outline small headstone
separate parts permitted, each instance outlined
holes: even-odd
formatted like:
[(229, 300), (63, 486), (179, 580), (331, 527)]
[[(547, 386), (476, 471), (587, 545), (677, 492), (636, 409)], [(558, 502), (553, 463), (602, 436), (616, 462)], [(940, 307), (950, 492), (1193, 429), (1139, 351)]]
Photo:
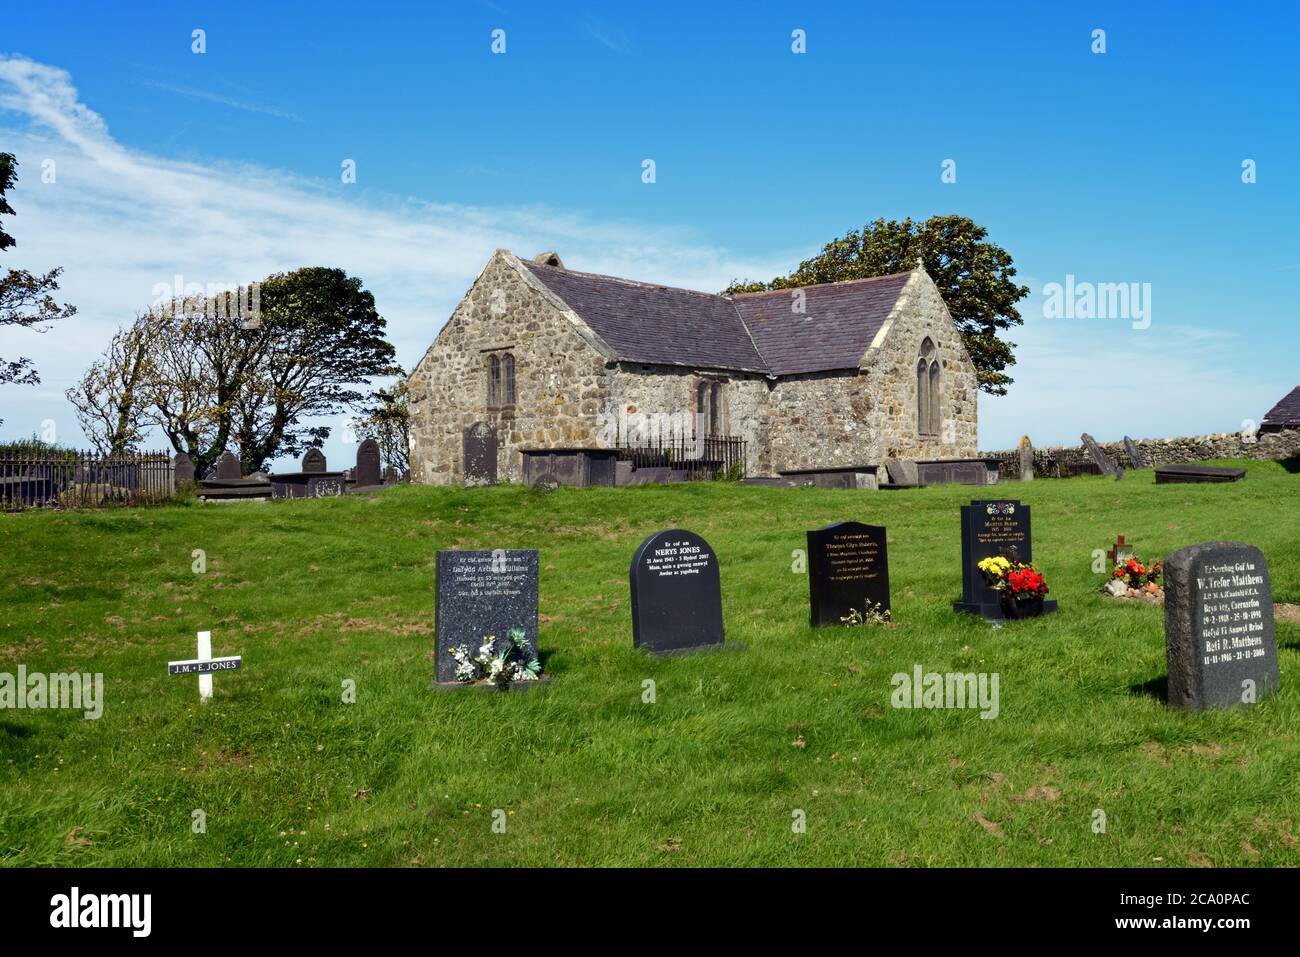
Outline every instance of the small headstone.
[(240, 459), (228, 451), (224, 451), (218, 459), (216, 465), (216, 480), (223, 480), (240, 479), (242, 475)]
[(1124, 446), (1130, 460), (1131, 464), (1134, 469), (1143, 469), (1146, 467), (1140, 451), (1137, 445), (1131, 438), (1126, 435), (1123, 439)]
[(1031, 481), (1034, 477), (1034, 449), (1028, 435), (1022, 437), (1019, 444), (1019, 469), (1021, 481)]
[(1115, 477), (1116, 481), (1122, 480), (1124, 477), (1125, 471), (1122, 465), (1116, 465), (1116, 470)]
[(466, 428), (463, 435), (464, 484), (468, 487), (494, 485), (497, 481), (498, 441), (496, 428), (488, 423), (480, 421)]
[(1112, 566), (1122, 564), (1134, 557), (1135, 553), (1133, 546), (1129, 543), (1125, 543), (1125, 535), (1118, 535), (1116, 541), (1111, 548), (1106, 554)]
[(327, 471), (327, 464), (325, 455), (319, 448), (309, 448), (303, 456), (301, 463), (301, 472), (306, 473), (321, 473)]
[(634, 552), (630, 569), (631, 607), (634, 645), (660, 655), (688, 650), (723, 645), (724, 635), (719, 572), (716, 554), (701, 536), (687, 530), (671, 529), (648, 536)]
[(378, 443), (372, 438), (367, 438), (359, 444), (357, 452), (356, 465), (353, 477), (357, 487), (368, 487), (382, 485), (381, 458)]
[(383, 480), (384, 484), (396, 484), (399, 480), (398, 472), (394, 466), (389, 465), (383, 469)]
[(807, 532), (811, 617), (812, 626), (853, 624), (874, 613), (878, 615), (890, 610), (886, 534), (885, 528), (853, 522), (843, 522)]
[(195, 467), (189, 456), (182, 452), (176, 455), (174, 461), (174, 485), (178, 489), (195, 483), (196, 473)]
[(1165, 630), (1168, 676), (1167, 702), (1170, 707), (1193, 710), (1253, 703), (1277, 689), (1279, 680), (1271, 583), (1266, 561), (1259, 549), (1246, 543), (1221, 541), (1194, 545), (1175, 552), (1164, 560), (1165, 604)]
[(503, 639), (516, 629), (521, 630), (524, 638), (536, 651), (538, 634), (538, 554), (537, 550), (497, 549), (479, 550), (438, 551), (436, 557), (435, 655), (437, 682), (456, 682), (456, 663), (449, 649), (464, 646), (474, 653), (488, 637)]
[[(1032, 533), (1030, 507), (1017, 501), (1001, 500), (997, 501), (972, 501), (970, 505), (961, 507), (962, 562), (963, 590), (962, 600), (954, 603), (955, 610), (973, 613), (995, 621), (1004, 618), (999, 593), (988, 586), (978, 568), (978, 563), (985, 558), (999, 555), (1024, 563), (1032, 563)], [(1057, 601), (1046, 599), (1043, 604), (1044, 613), (1057, 611)]]
[(1116, 464), (1106, 454), (1091, 435), (1084, 432), (1081, 436), (1081, 440), (1091, 459), (1101, 468), (1103, 473), (1108, 476), (1114, 476), (1116, 469)]

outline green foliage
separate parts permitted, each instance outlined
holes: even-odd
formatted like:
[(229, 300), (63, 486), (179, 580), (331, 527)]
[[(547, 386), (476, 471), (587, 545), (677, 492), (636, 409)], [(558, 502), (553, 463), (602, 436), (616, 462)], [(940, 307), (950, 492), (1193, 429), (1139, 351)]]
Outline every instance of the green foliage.
[[(1300, 866), (1293, 781), (1300, 766), (1300, 624), (1278, 620), (1280, 691), (1252, 708), (1191, 714), (1169, 711), (1155, 690), (1166, 671), (1161, 607), (1112, 600), (1098, 592), (1091, 550), (1120, 531), (1151, 557), (1215, 538), (1251, 541), (1267, 555), (1277, 601), (1300, 603), (1300, 541), (1282, 517), (1300, 510), (1300, 479), (1273, 463), (1246, 463), (1248, 480), (1228, 485), (1157, 485), (1147, 478), (1043, 480), (1002, 490), (1033, 505), (1034, 561), (1050, 575), (1059, 613), (998, 628), (950, 609), (961, 590), (958, 507), (980, 490), (948, 485), (886, 493), (752, 487), (713, 482), (531, 494), (526, 488), (397, 487), (376, 495), (263, 504), (0, 515), (1, 670), (103, 672), (107, 702), (98, 721), (65, 711), (0, 710), (0, 866), (1153, 866)], [(519, 695), (432, 690), (434, 552), (503, 545), (540, 549), (540, 651), (552, 682)], [(718, 551), (728, 639), (745, 650), (658, 660), (632, 649), (627, 571), (632, 550), (651, 532), (674, 526), (700, 532)], [(806, 548), (805, 531), (866, 511), (888, 529), (893, 624), (880, 629), (808, 627), (808, 577), (791, 572), (791, 550)], [(891, 675), (924, 670), (1000, 674), (1001, 710), (993, 721), (970, 711), (892, 709)], [(200, 707), (195, 679), (166, 676), (163, 662), (193, 656), (197, 630), (211, 629), (215, 654), (243, 654), (244, 669), (215, 677), (215, 699)], [(494, 807), (510, 813), (508, 832), (487, 838)], [(791, 809), (807, 811), (807, 834), (791, 834)], [(207, 811), (207, 834), (190, 832), (193, 809)], [(191, 572), (193, 548), (206, 550), (207, 574)], [(1105, 809), (1108, 833), (1091, 831), (1093, 809)], [(355, 704), (342, 701), (342, 680), (356, 680)], [(643, 699), (645, 680), (656, 682), (655, 703)]]
[[(63, 270), (56, 268), (42, 275), (23, 270), (10, 270), (0, 278), (0, 327), (10, 325), (42, 331), (40, 325), (76, 314), (75, 306), (58, 304), (51, 294), (58, 290), (58, 278)], [(30, 385), (39, 384), (40, 378), (30, 359), (20, 357), (17, 361), (0, 359), (0, 384), (10, 383)], [(0, 153), (0, 215), (15, 215), (15, 211), (5, 197), (17, 178), (17, 162), (13, 154)], [(0, 225), (0, 251), (13, 247), (17, 241)]]
[(768, 282), (734, 281), (725, 294), (789, 288), (896, 274), (914, 269), (919, 259), (941, 292), (976, 369), (981, 391), (1001, 396), (1013, 381), (1004, 371), (1015, 364), (1014, 343), (999, 338), (998, 333), (1023, 323), (1015, 304), (1030, 291), (1012, 280), (1016, 273), (1009, 253), (987, 240), (988, 231), (965, 216), (934, 216), (922, 223), (879, 219), (826, 244), (819, 255), (801, 263), (793, 273)]

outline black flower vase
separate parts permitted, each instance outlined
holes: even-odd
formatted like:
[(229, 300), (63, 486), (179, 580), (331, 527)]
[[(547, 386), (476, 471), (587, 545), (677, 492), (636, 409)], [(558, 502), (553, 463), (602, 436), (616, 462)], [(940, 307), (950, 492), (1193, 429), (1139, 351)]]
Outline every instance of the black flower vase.
[(1043, 612), (1044, 600), (1042, 596), (1036, 596), (1018, 599), (1011, 592), (1003, 591), (1000, 595), (1000, 603), (1004, 618), (1012, 620), (1016, 620), (1040, 616)]

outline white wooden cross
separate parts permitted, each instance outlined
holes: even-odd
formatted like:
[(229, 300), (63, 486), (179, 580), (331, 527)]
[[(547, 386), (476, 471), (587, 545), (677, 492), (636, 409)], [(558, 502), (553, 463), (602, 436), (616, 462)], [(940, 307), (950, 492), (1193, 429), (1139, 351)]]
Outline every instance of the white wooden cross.
[(211, 648), (211, 632), (201, 630), (197, 635), (197, 657), (193, 659), (167, 662), (169, 675), (179, 675), (198, 674), (201, 703), (205, 703), (211, 699), (213, 692), (213, 672), (240, 669), (243, 659), (239, 656), (212, 657)]

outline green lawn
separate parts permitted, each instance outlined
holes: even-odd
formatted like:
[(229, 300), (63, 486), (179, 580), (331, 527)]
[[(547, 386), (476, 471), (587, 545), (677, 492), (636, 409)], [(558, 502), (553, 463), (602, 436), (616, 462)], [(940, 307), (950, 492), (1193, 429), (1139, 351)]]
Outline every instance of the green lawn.
[[(1060, 614), (1000, 628), (950, 611), (961, 589), (958, 506), (983, 491), (949, 486), (891, 493), (769, 489), (712, 483), (610, 490), (399, 488), (378, 496), (316, 501), (0, 515), (0, 671), (103, 672), (107, 703), (99, 721), (66, 711), (0, 711), (0, 862), (12, 865), (1031, 865), (1300, 865), (1300, 626), (1278, 622), (1281, 693), (1246, 711), (1171, 713), (1151, 690), (1165, 673), (1162, 610), (1101, 597), (1091, 555), (1122, 533), (1151, 559), (1198, 541), (1230, 537), (1259, 545), (1269, 561), (1277, 602), (1300, 602), (1300, 478), (1271, 463), (1250, 463), (1248, 480), (1235, 485), (1154, 485), (1152, 472), (1006, 485), (997, 492), (1033, 505), (1035, 555), (1061, 604)], [(539, 548), (541, 564), (541, 650), (553, 683), (518, 694), (431, 690), (435, 550), (496, 547)], [(728, 639), (748, 648), (658, 661), (631, 647), (627, 563), (648, 533), (677, 525), (704, 534), (719, 554)], [(790, 571), (806, 530), (844, 519), (888, 526), (895, 627), (809, 629), (806, 576)], [(1000, 715), (983, 721), (975, 710), (897, 710), (890, 706), (892, 674), (923, 670), (999, 673)], [(243, 654), (244, 670), (216, 676), (216, 699), (200, 708), (195, 677), (168, 677), (166, 660), (191, 657), (199, 629), (212, 630), (214, 654)], [(207, 552), (207, 574), (191, 571), (192, 549)], [(492, 832), (493, 809), (506, 810), (506, 833)], [(344, 680), (356, 680), (357, 703), (342, 702)], [(192, 811), (206, 813), (207, 833), (192, 833)], [(656, 681), (656, 703), (642, 703), (644, 680)], [(792, 833), (794, 811), (806, 812), (806, 833)], [(1105, 811), (1106, 833), (1093, 833), (1094, 809)]]

